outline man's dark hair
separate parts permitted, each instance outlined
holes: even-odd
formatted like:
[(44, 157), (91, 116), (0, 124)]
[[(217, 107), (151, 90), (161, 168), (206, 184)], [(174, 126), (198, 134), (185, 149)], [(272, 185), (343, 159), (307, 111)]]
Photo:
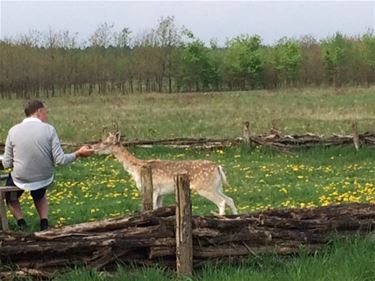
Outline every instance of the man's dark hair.
[(41, 101), (37, 100), (31, 100), (26, 103), (24, 110), (26, 117), (28, 117), (33, 114), (40, 108), (44, 108), (44, 104)]

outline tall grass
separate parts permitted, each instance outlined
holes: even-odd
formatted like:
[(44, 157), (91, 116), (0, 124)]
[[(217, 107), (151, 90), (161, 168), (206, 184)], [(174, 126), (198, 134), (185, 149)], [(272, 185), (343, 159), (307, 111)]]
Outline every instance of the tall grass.
[[(71, 142), (82, 142), (101, 138), (102, 127), (111, 126), (113, 122), (117, 122), (126, 138), (133, 139), (153, 139), (175, 137), (236, 137), (241, 135), (242, 121), (250, 120), (254, 133), (263, 133), (269, 131), (273, 119), (277, 120), (279, 126), (282, 131), (289, 134), (310, 132), (329, 135), (333, 133), (344, 134), (350, 133), (350, 124), (352, 119), (358, 120), (360, 132), (373, 130), (375, 122), (375, 97), (374, 88), (350, 88), (339, 95), (330, 89), (299, 89), (280, 91), (258, 91), (215, 93), (157, 94), (120, 95), (81, 97), (52, 98), (44, 100), (50, 111), (50, 121), (57, 129), (62, 141)], [(3, 100), (0, 109), (0, 142), (4, 142), (9, 128), (23, 118), (23, 100)]]

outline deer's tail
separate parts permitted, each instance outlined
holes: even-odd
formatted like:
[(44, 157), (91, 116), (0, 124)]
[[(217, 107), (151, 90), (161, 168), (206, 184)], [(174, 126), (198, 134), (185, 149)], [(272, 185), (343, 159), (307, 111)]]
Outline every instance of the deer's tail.
[(224, 171), (223, 167), (220, 165), (219, 164), (218, 169), (223, 185), (228, 186), (229, 186), (229, 184), (227, 180), (227, 178)]

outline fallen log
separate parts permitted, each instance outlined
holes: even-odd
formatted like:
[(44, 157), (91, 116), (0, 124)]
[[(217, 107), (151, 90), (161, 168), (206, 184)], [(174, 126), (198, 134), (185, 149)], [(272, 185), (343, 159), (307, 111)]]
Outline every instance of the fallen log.
[[(281, 152), (286, 152), (298, 148), (310, 148), (318, 146), (328, 147), (335, 146), (352, 145), (353, 141), (353, 137), (350, 135), (342, 135), (334, 134), (331, 136), (326, 137), (310, 133), (298, 135), (297, 134), (289, 135), (262, 134), (251, 136), (251, 141), (257, 145), (263, 146)], [(160, 145), (175, 148), (192, 148), (215, 149), (230, 147), (242, 144), (245, 141), (240, 137), (238, 138), (224, 138), (220, 139), (200, 138), (181, 138), (153, 140), (123, 140), (122, 143), (125, 146), (151, 147), (155, 145)], [(375, 147), (375, 133), (366, 132), (358, 135), (361, 146)], [(94, 144), (99, 142), (99, 140), (94, 140), (83, 143), (62, 143), (62, 147), (65, 149), (75, 149), (85, 144), (88, 145)], [(0, 143), (0, 153), (4, 152), (5, 144)]]
[[(113, 218), (95, 222), (83, 223), (31, 234), (4, 232), (0, 232), (0, 278), (8, 278), (18, 272), (20, 276), (27, 275), (47, 278), (57, 272), (64, 272), (78, 266), (87, 266), (105, 270), (115, 269), (118, 262), (129, 263), (173, 265), (175, 257), (175, 206), (170, 206), (125, 217)], [(365, 236), (375, 230), (375, 204), (364, 204), (355, 203), (351, 204), (306, 209), (275, 209), (246, 214), (225, 216), (196, 216), (192, 218), (193, 249), (194, 265), (200, 265), (209, 259), (226, 258), (245, 258), (250, 255), (270, 253), (285, 254), (298, 253), (302, 248), (309, 252), (318, 250), (329, 242), (333, 236), (344, 238), (354, 235)]]

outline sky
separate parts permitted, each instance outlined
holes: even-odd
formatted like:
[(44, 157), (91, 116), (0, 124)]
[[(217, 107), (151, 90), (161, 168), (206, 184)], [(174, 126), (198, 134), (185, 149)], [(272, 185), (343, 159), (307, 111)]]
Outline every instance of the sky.
[(323, 39), (333, 35), (338, 32), (351, 36), (360, 35), (371, 29), (375, 29), (375, 0), (371, 1), (89, 1), (85, 0), (77, 1), (32, 1), (0, 0), (0, 39), (26, 34), (31, 30), (46, 32), (50, 29), (58, 31), (69, 30), (71, 34), (78, 33), (79, 42), (84, 42), (95, 30), (98, 25), (105, 23), (114, 24), (114, 30), (119, 31), (125, 27), (129, 28), (134, 36), (141, 34), (156, 27), (161, 17), (174, 16), (177, 25), (186, 27), (198, 38), (207, 43), (214, 38), (218, 41), (219, 45), (223, 45), (227, 39), (243, 34), (260, 35), (265, 44), (273, 44), (282, 37), (297, 38), (309, 34), (318, 39)]

